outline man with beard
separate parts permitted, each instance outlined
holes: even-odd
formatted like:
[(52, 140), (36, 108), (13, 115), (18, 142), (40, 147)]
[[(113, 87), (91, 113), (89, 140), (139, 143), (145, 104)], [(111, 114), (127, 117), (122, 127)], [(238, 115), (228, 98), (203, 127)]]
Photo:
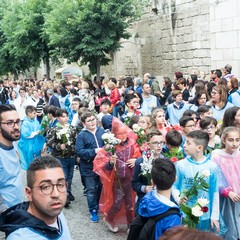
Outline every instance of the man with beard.
[(43, 157), (40, 157), (31, 162), (27, 171), (27, 187), (24, 189), (29, 201), (18, 204), (1, 213), (0, 218), (0, 230), (5, 232), (7, 240), (23, 239), (28, 240), (58, 239), (59, 240), (71, 240), (70, 232), (63, 214), (62, 210), (65, 205), (67, 197), (67, 181), (66, 181), (61, 163), (55, 158), (51, 156), (47, 156)]
[(4, 211), (5, 209), (22, 202), (22, 185), (21, 170), (19, 161), (19, 157), (17, 149), (17, 145), (13, 142), (19, 140), (20, 136), (20, 127), (22, 122), (14, 106), (2, 104), (0, 107), (0, 212)]

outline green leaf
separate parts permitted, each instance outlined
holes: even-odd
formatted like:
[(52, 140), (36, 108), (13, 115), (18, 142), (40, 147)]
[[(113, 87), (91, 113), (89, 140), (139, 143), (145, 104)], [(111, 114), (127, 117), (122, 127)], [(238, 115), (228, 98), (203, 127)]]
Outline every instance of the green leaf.
[(180, 207), (183, 212), (187, 215), (191, 215), (191, 208), (185, 204), (181, 204)]

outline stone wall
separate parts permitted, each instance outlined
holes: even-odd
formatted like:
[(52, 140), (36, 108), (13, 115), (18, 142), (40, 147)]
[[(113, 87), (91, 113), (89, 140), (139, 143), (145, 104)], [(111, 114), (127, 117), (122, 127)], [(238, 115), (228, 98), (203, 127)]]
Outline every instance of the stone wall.
[(113, 55), (113, 62), (107, 67), (102, 67), (102, 74), (108, 76), (131, 75), (137, 75), (142, 76), (145, 72), (149, 72), (157, 76), (172, 76), (175, 71), (181, 71), (187, 74), (193, 70), (201, 70), (207, 73), (212, 69), (216, 68), (220, 68), (229, 63), (233, 65), (233, 72), (239, 75), (240, 63), (240, 1), (236, 0), (155, 0), (149, 5), (139, 21), (135, 22), (130, 30), (132, 36), (128, 41), (123, 40), (122, 43), (123, 48)]

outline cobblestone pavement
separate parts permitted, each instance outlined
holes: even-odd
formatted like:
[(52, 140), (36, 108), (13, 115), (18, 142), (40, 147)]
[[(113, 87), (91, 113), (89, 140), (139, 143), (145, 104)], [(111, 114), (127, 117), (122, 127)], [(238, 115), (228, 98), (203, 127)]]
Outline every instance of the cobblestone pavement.
[[(78, 170), (74, 170), (74, 174), (72, 186), (72, 193), (75, 197), (75, 201), (73, 201), (68, 209), (64, 209), (64, 214), (67, 220), (68, 225), (72, 236), (72, 240), (127, 240), (127, 230), (126, 226), (119, 226), (119, 233), (113, 233), (108, 230), (103, 221), (103, 217), (101, 214), (99, 217), (99, 223), (92, 223), (90, 220), (90, 215), (88, 210), (86, 198), (83, 194), (83, 188), (80, 179), (80, 175)], [(24, 170), (23, 173), (23, 177), (24, 187), (26, 186), (26, 175)], [(26, 197), (23, 198), (26, 200)]]

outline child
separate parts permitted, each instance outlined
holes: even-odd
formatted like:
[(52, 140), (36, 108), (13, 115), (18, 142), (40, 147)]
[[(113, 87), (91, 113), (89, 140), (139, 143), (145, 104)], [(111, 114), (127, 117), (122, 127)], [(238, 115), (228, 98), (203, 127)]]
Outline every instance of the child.
[(238, 128), (234, 127), (228, 127), (224, 129), (221, 137), (222, 141), (222, 149), (217, 149), (212, 152), (212, 159), (220, 168), (223, 173), (224, 177), (219, 182), (226, 182), (225, 179), (226, 179), (228, 184), (223, 188), (219, 190), (221, 195), (220, 202), (220, 206), (221, 212), (223, 216), (228, 229), (223, 239), (240, 239), (239, 211), (240, 213), (240, 186), (239, 182), (240, 170), (240, 153), (239, 149), (240, 143), (240, 133)]
[(100, 113), (97, 115), (98, 125), (101, 126), (101, 121), (103, 116), (106, 115), (110, 115), (109, 112), (109, 110), (111, 106), (111, 101), (107, 99), (103, 99), (100, 104)]
[(190, 106), (187, 104), (182, 100), (182, 94), (180, 90), (174, 90), (172, 93), (172, 97), (173, 97), (175, 101), (167, 106), (167, 120), (169, 117), (169, 122), (173, 125), (178, 124), (180, 119), (185, 111), (189, 109)]
[(196, 126), (196, 123), (192, 117), (188, 116), (183, 116), (179, 121), (180, 126), (182, 130), (183, 135), (182, 136), (183, 140), (182, 145), (184, 145), (186, 139), (186, 135), (190, 132), (194, 130)]
[(101, 149), (103, 147), (104, 143), (102, 139), (102, 136), (104, 132), (103, 128), (97, 126), (97, 122), (96, 118), (93, 113), (89, 111), (86, 111), (81, 114), (81, 121), (85, 128), (78, 134), (76, 141), (76, 155), (80, 158), (79, 167), (80, 173), (83, 183), (85, 187), (88, 206), (90, 214), (90, 218), (92, 222), (97, 223), (99, 219), (98, 215), (99, 203), (100, 196), (102, 188), (102, 184), (99, 177), (93, 170), (93, 161), (96, 155)]
[(208, 133), (209, 137), (209, 142), (207, 148), (206, 148), (204, 153), (207, 154), (211, 153), (214, 149), (219, 149), (221, 144), (221, 140), (219, 136), (217, 134), (216, 136), (217, 126), (217, 121), (215, 118), (211, 117), (205, 117), (200, 120), (200, 128)]
[(139, 105), (139, 100), (137, 96), (133, 94), (127, 94), (124, 99), (125, 105), (127, 108), (127, 109), (122, 115), (120, 118), (122, 122), (126, 122), (125, 121), (128, 117), (129, 113), (131, 116), (131, 117), (136, 115), (141, 116), (141, 112), (137, 110), (137, 109)]
[(211, 117), (213, 116), (213, 112), (212, 111), (211, 106), (205, 105), (201, 106), (200, 106), (197, 111), (198, 118), (201, 120), (202, 118), (207, 117), (205, 116)]
[(158, 129), (163, 134), (164, 140), (167, 133), (167, 129), (166, 127), (170, 124), (166, 121), (165, 116), (165, 111), (163, 109), (159, 108), (155, 109), (152, 112), (153, 126), (155, 126), (157, 130)]
[(26, 113), (26, 117), (24, 117), (23, 123), (21, 127), (21, 137), (18, 143), (18, 146), (21, 151), (20, 152), (20, 159), (21, 165), (24, 170), (27, 170), (29, 165), (35, 158), (40, 156), (44, 143), (44, 137), (40, 135), (41, 129), (40, 123), (37, 121), (36, 116), (36, 110), (37, 110), (34, 106), (28, 105), (30, 106), (27, 106), (25, 111)]
[(142, 128), (145, 132), (146, 134), (152, 126), (152, 121), (150, 120), (152, 120), (150, 115), (146, 115), (144, 116), (140, 116), (138, 122), (138, 126)]
[(117, 224), (125, 223), (129, 226), (133, 220), (134, 216), (134, 193), (131, 187), (131, 182), (133, 174), (133, 169), (136, 159), (141, 156), (139, 148), (137, 148), (136, 139), (137, 137), (134, 132), (117, 118), (110, 116), (103, 116), (102, 121), (103, 127), (110, 130), (121, 142), (116, 148), (116, 155), (111, 155), (103, 150), (99, 152), (94, 160), (94, 171), (100, 175), (103, 186), (100, 202), (100, 209), (103, 213), (105, 217), (104, 220), (110, 231), (117, 232), (118, 230)]
[[(47, 146), (51, 148), (51, 154), (55, 157), (59, 159), (63, 167), (64, 174), (66, 179), (68, 183), (67, 192), (67, 202), (65, 206), (67, 208), (70, 203), (70, 201), (74, 201), (76, 199), (75, 198), (72, 194), (71, 187), (74, 169), (75, 161), (74, 154), (75, 154), (74, 150), (76, 135), (76, 128), (72, 126), (68, 123), (68, 113), (66, 109), (58, 109), (56, 112), (56, 116), (58, 120), (58, 122), (55, 127), (51, 128), (48, 133)], [(66, 133), (61, 133), (64, 131)]]
[[(162, 152), (165, 157), (168, 157), (172, 160), (171, 158), (178, 158), (174, 160), (181, 160), (184, 156), (183, 152), (183, 148), (181, 147), (182, 143), (182, 136), (180, 132), (176, 130), (172, 129), (166, 135), (166, 143), (163, 148), (163, 150)], [(176, 150), (176, 152), (173, 156), (172, 152)]]
[[(151, 191), (144, 196), (140, 204), (139, 209), (139, 214), (143, 217), (153, 217), (157, 215), (165, 212), (171, 209), (179, 209), (177, 205), (173, 202), (170, 199), (172, 188), (172, 186), (176, 179), (176, 170), (174, 165), (169, 159), (165, 158), (157, 158), (153, 163), (151, 172), (153, 187), (155, 187), (157, 191)], [(181, 219), (179, 215), (175, 214), (166, 217), (159, 221), (155, 225), (155, 240), (157, 240), (161, 237), (162, 233), (171, 228), (177, 226), (181, 225)]]
[(211, 227), (216, 227), (216, 230), (219, 231), (219, 201), (218, 184), (217, 186), (218, 178), (218, 168), (216, 164), (211, 160), (209, 156), (204, 156), (204, 151), (208, 145), (209, 137), (208, 133), (200, 130), (195, 130), (187, 133), (186, 141), (184, 145), (184, 151), (188, 156), (183, 160), (179, 161), (176, 165), (177, 175), (177, 179), (174, 185), (172, 194), (176, 202), (180, 204), (185, 203), (191, 207), (196, 203), (197, 197), (193, 197), (190, 199), (184, 198), (180, 198), (180, 194), (185, 190), (189, 190), (193, 185), (193, 179), (197, 173), (201, 174), (201, 172), (205, 170), (209, 170), (210, 175), (205, 181), (209, 184), (209, 188), (207, 192), (203, 191), (198, 191), (198, 198), (206, 198), (209, 202), (208, 207), (209, 211), (200, 217), (199, 223), (196, 225), (199, 230), (209, 231)]
[[(141, 157), (136, 160), (134, 168), (134, 172), (132, 180), (132, 186), (133, 190), (137, 193), (137, 201), (135, 204), (134, 211), (135, 209), (135, 215), (138, 215), (138, 210), (139, 204), (144, 195), (153, 189), (152, 185), (149, 185), (148, 180), (146, 176), (142, 175), (141, 163), (143, 163), (143, 157)], [(164, 145), (163, 136), (161, 132), (157, 130), (153, 131), (152, 131), (147, 134), (147, 143), (149, 150), (149, 151), (151, 155), (151, 151), (153, 151), (153, 156), (149, 156), (154, 158), (155, 159), (163, 156), (161, 153), (163, 145)], [(145, 153), (145, 156), (149, 158), (147, 155), (150, 154), (148, 153), (149, 152)]]

